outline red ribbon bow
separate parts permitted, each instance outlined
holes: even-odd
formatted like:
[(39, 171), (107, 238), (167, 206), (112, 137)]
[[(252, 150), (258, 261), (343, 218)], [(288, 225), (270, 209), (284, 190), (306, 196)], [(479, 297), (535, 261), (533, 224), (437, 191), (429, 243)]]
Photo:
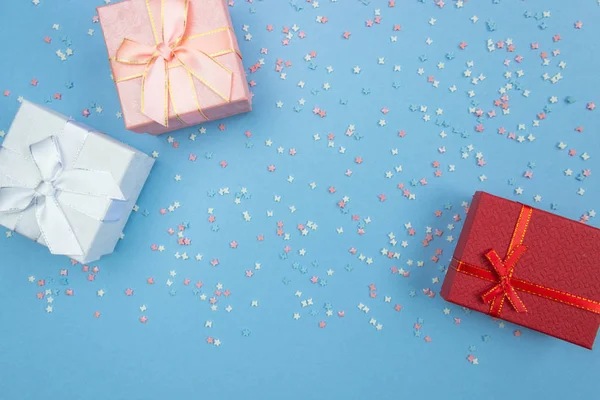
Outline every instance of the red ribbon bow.
[(527, 312), (527, 309), (518, 295), (511, 279), (516, 264), (521, 256), (528, 248), (523, 245), (518, 245), (502, 260), (495, 250), (489, 250), (485, 255), (495, 270), (499, 278), (499, 282), (489, 290), (482, 294), (482, 300), (490, 305), (490, 314), (499, 318), (505, 298), (506, 298), (517, 312)]

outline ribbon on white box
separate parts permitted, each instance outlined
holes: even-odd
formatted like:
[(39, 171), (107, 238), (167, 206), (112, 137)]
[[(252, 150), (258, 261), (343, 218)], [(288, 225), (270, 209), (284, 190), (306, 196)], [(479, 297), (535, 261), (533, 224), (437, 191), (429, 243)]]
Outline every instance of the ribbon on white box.
[[(19, 213), (15, 231), (37, 240), (42, 238), (52, 254), (76, 256), (85, 255), (68, 219), (63, 211), (64, 207), (70, 207), (95, 220), (102, 221), (110, 219), (105, 210), (100, 210), (95, 214), (82, 203), (90, 197), (102, 197), (112, 200), (126, 200), (118, 184), (110, 172), (76, 168), (74, 166), (64, 165), (57, 136), (50, 136), (29, 146), (29, 154), (21, 154), (6, 148), (0, 149), (0, 174), (6, 178), (0, 188), (0, 213)], [(68, 196), (68, 201), (61, 198), (60, 193), (69, 193), (84, 196)], [(74, 123), (68, 122), (65, 127), (65, 131), (69, 129), (78, 129)], [(78, 152), (83, 148), (84, 140)]]

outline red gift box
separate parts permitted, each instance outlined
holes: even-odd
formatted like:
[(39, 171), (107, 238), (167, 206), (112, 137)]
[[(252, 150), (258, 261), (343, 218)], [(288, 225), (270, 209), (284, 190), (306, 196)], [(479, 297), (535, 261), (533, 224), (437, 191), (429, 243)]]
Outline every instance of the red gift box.
[(471, 205), (450, 266), (442, 287), (441, 296), (447, 301), (515, 323), (570, 342), (591, 349), (600, 325), (600, 230), (553, 214), (483, 192), (476, 192)]

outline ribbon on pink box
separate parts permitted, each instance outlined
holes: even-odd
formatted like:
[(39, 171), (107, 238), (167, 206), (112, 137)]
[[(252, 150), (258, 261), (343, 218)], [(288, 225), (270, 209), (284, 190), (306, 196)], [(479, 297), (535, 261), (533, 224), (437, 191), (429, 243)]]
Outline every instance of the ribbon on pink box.
[(233, 33), (228, 26), (197, 34), (189, 35), (187, 31), (188, 26), (187, 21), (190, 0), (144, 0), (152, 27), (155, 44), (151, 45), (139, 42), (125, 37), (115, 55), (111, 60), (115, 81), (120, 82), (133, 79), (141, 79), (141, 110), (143, 114), (165, 127), (169, 126), (169, 111), (171, 106), (178, 121), (189, 125), (178, 112), (176, 104), (187, 102), (190, 98), (194, 100), (197, 110), (205, 120), (209, 119), (201, 109), (196, 91), (194, 78), (214, 92), (226, 102), (230, 102), (233, 82), (233, 73), (216, 59), (220, 56), (231, 53), (241, 56), (234, 43)]

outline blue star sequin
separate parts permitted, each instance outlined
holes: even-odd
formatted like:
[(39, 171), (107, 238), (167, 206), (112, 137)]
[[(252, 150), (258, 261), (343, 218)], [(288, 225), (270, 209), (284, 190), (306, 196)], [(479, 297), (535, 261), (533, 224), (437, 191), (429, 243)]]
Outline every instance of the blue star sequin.
[(296, 0), (290, 0), (289, 4), (294, 8), (297, 12), (302, 10), (303, 8), (303, 6), (298, 4)]
[(61, 42), (65, 44), (67, 47), (71, 47), (72, 45), (72, 41), (66, 36), (61, 36)]

